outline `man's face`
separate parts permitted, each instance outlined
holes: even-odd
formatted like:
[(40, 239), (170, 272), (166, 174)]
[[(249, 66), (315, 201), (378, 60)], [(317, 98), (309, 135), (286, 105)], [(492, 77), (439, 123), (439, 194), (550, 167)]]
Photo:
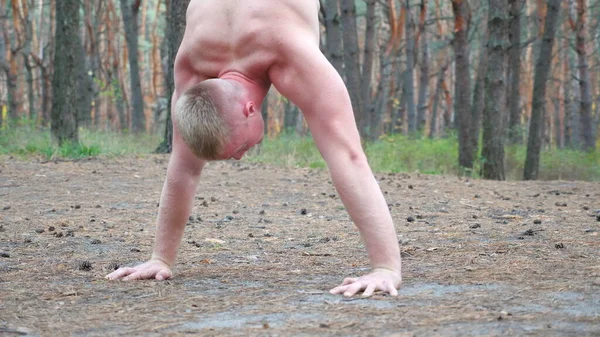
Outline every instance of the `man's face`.
[(219, 158), (224, 160), (231, 159), (240, 160), (247, 151), (262, 141), (264, 134), (264, 123), (261, 114), (256, 114), (246, 118), (242, 121), (234, 121), (230, 123), (231, 131), (231, 137), (229, 143), (227, 144), (223, 153)]

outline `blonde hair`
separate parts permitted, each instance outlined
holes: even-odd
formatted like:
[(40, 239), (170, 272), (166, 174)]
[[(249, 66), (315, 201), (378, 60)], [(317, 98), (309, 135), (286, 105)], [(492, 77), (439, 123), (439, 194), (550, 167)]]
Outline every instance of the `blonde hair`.
[(229, 137), (229, 129), (218, 107), (223, 105), (219, 103), (220, 96), (218, 90), (220, 89), (218, 85), (212, 85), (208, 82), (202, 82), (185, 91), (179, 98), (176, 104), (173, 115), (174, 122), (185, 143), (197, 157), (210, 160), (214, 160), (224, 149)]

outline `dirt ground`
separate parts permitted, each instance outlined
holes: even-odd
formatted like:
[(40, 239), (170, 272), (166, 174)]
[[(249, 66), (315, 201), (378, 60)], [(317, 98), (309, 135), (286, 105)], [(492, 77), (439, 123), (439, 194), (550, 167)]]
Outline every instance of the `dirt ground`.
[(0, 336), (96, 336), (121, 335), (168, 336), (186, 335), (297, 336), (600, 336), (600, 184), (596, 182), (495, 182), (413, 174), (376, 174), (393, 214), (402, 251), (404, 284), (397, 298), (378, 294), (371, 299), (335, 297), (327, 292), (345, 277), (367, 273), (369, 264), (361, 241), (324, 170), (281, 168), (243, 162), (211, 163), (205, 170), (174, 272), (176, 277), (170, 281), (110, 282), (103, 278), (111, 269), (144, 261), (151, 255), (156, 211), (168, 159), (166, 155), (136, 158), (46, 162), (0, 158)]

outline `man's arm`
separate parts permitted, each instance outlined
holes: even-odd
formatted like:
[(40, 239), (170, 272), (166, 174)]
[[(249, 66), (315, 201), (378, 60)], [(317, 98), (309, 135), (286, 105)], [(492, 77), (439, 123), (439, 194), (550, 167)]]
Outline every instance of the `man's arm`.
[[(374, 290), (382, 290), (396, 295), (401, 282), (401, 264), (399, 247), (395, 230), (387, 204), (370, 168), (365, 154), (362, 148), (347, 89), (338, 73), (315, 45), (290, 42), (282, 46), (281, 60), (269, 70), (269, 77), (279, 92), (296, 104), (303, 112), (311, 131), (316, 144), (328, 166), (335, 186), (345, 206), (360, 232), (365, 243), (374, 273), (355, 279), (346, 279), (343, 285), (332, 290), (333, 293), (343, 293), (349, 297), (363, 289), (365, 297), (371, 295)], [(299, 37), (288, 38), (287, 41), (307, 41)]]
[[(110, 280), (118, 279), (133, 280), (154, 278), (159, 280), (163, 280), (172, 277), (171, 267), (173, 266), (184, 232), (185, 226), (192, 208), (195, 193), (205, 162), (194, 155), (185, 144), (175, 125), (173, 125), (173, 149), (168, 166), (166, 179), (163, 187), (158, 214), (155, 243), (151, 259), (147, 262), (132, 268), (122, 268), (106, 276)], [(172, 102), (173, 109), (178, 96), (175, 92)]]

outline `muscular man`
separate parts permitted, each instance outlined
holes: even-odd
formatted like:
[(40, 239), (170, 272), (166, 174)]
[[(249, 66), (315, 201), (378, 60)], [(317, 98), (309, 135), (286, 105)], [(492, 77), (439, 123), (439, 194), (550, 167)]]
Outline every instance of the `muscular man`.
[(319, 50), (319, 1), (312, 0), (191, 0), (187, 13), (187, 26), (175, 63), (175, 91), (172, 98), (174, 130), (173, 135), (173, 149), (161, 198), (154, 250), (150, 261), (133, 268), (122, 268), (108, 275), (110, 280), (167, 279), (172, 277), (171, 268), (174, 264), (203, 167), (208, 160), (241, 159), (245, 152), (262, 140), (264, 130), (260, 107), (271, 85), (301, 109), (309, 126), (315, 142), (327, 164), (334, 184), (342, 201), (360, 232), (373, 268), (370, 273), (358, 278), (348, 278), (330, 293), (352, 296), (362, 291), (365, 297), (379, 290), (396, 296), (402, 281), (400, 253), (395, 230), (386, 202), (374, 177), (361, 146), (348, 92), (340, 76)]

